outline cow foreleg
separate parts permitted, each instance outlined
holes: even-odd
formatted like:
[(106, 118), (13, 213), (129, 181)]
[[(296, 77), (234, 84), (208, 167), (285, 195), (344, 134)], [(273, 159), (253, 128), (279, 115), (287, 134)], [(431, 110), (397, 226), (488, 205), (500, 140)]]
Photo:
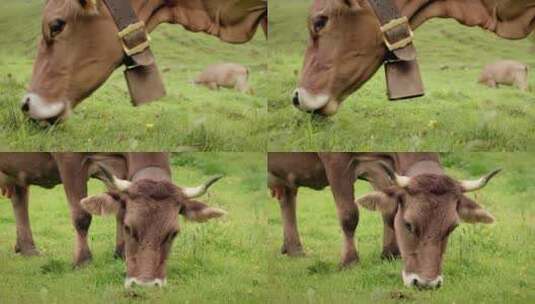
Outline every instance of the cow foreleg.
[(261, 24), (264, 34), (267, 40), (268, 38), (268, 18), (266, 13), (266, 16), (261, 20)]
[(359, 257), (355, 246), (354, 237), (359, 218), (359, 212), (358, 207), (355, 203), (353, 184), (355, 180), (355, 173), (348, 166), (351, 162), (351, 156), (348, 154), (321, 153), (320, 157), (324, 165), (331, 189), (336, 203), (337, 213), (342, 229), (344, 239), (342, 248), (341, 267), (347, 267), (354, 263), (358, 262)]
[(272, 189), (279, 202), (281, 210), (281, 215), (283, 223), (283, 244), (281, 248), (281, 253), (290, 256), (303, 256), (303, 250), (300, 239), (298, 230), (296, 214), (296, 203), (297, 189), (287, 187), (280, 185), (282, 186), (274, 186)]
[(59, 153), (55, 155), (70, 208), (71, 216), (76, 233), (76, 243), (74, 253), (74, 259), (73, 263), (75, 267), (81, 266), (90, 261), (92, 257), (87, 241), (87, 237), (92, 218), (90, 214), (83, 209), (80, 204), (80, 199), (87, 197), (87, 178), (88, 174), (87, 169), (82, 166), (83, 160), (83, 155), (78, 153)]
[(395, 235), (394, 226), (394, 219), (395, 213), (393, 214), (382, 214), (384, 226), (383, 245), (383, 249), (381, 254), (381, 258), (390, 260), (391, 259), (395, 259), (400, 257), (400, 253), (399, 249)]
[(235, 89), (240, 92), (245, 94), (249, 94), (253, 95), (253, 90), (249, 87), (248, 80), (248, 75), (246, 74), (244, 75), (242, 75), (238, 76), (238, 78), (236, 82)]
[(219, 87), (217, 83), (215, 82), (209, 82), (208, 84), (207, 82), (207, 87), (211, 90), (219, 90)]
[(121, 215), (122, 216), (117, 215), (116, 220), (116, 246), (114, 256), (115, 258), (119, 258), (124, 260), (125, 256), (125, 244), (123, 232), (123, 222), (122, 220), (123, 216)]
[(528, 92), (529, 90), (528, 77), (526, 71), (526, 75), (523, 74), (519, 76), (516, 76), (514, 80), (514, 85), (519, 89), (524, 92)]
[(13, 190), (10, 195), (16, 222), (16, 230), (17, 238), (15, 248), (15, 252), (27, 256), (31, 256), (38, 255), (39, 253), (35, 246), (33, 239), (28, 212), (28, 186), (23, 187), (14, 185), (16, 186), (9, 187)]

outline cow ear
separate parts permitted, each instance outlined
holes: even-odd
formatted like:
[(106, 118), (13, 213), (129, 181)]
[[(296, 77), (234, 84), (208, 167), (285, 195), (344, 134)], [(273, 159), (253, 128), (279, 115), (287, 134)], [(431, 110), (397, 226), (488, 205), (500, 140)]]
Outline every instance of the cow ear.
[(393, 213), (396, 207), (395, 200), (390, 196), (383, 192), (379, 191), (374, 191), (356, 200), (357, 204), (367, 209), (374, 211), (378, 211), (382, 213)]
[(494, 222), (495, 218), (488, 211), (484, 209), (474, 201), (464, 196), (462, 196), (458, 206), (457, 211), (459, 216), (464, 222), (471, 223), (482, 223), (489, 224)]
[(227, 214), (227, 212), (221, 209), (217, 208), (211, 207), (201, 202), (193, 200), (189, 200), (185, 203), (180, 203), (180, 209), (179, 213), (183, 215), (186, 219), (191, 220), (197, 222), (205, 222), (213, 218), (217, 218)]
[(361, 7), (358, 0), (338, 0), (342, 5), (351, 9), (360, 9)]
[(79, 3), (82, 8), (88, 13), (97, 13), (98, 11), (98, 5), (100, 0), (78, 0)]
[(97, 164), (99, 171), (92, 176), (100, 180), (110, 189), (116, 191), (122, 192), (127, 190), (132, 184), (132, 182), (118, 178), (113, 173), (108, 167), (103, 164)]
[(83, 208), (88, 212), (93, 215), (106, 215), (117, 214), (121, 208), (121, 204), (115, 199), (107, 193), (96, 195), (84, 198), (80, 202)]

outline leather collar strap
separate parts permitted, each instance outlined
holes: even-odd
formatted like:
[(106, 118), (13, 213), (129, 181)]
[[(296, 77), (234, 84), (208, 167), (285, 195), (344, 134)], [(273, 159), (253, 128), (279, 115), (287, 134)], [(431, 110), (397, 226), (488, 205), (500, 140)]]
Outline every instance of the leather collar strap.
[(119, 31), (118, 35), (124, 50), (125, 56), (124, 63), (127, 69), (124, 72), (133, 104), (137, 106), (165, 96), (165, 89), (153, 55), (149, 47), (150, 39), (144, 23), (139, 20), (131, 5), (130, 0), (104, 0)]
[(424, 95), (424, 89), (420, 74), (417, 58), (416, 50), (412, 42), (413, 38), (413, 34), (407, 17), (403, 17), (392, 0), (367, 0), (375, 12), (379, 20), (384, 37), (385, 44), (388, 49), (387, 55), (385, 59), (385, 70), (387, 82), (388, 96), (390, 100), (396, 100), (418, 97)]

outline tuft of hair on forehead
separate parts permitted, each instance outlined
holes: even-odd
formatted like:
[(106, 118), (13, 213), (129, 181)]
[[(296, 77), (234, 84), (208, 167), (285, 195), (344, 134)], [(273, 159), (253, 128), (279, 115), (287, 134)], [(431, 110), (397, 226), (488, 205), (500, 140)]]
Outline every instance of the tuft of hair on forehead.
[(329, 13), (332, 17), (336, 16), (340, 16), (344, 14), (347, 10), (347, 7), (343, 5), (340, 1), (335, 1), (329, 0), (327, 1), (314, 1), (310, 8), (310, 12), (313, 14), (313, 18), (316, 15), (320, 15), (329, 12)]
[(407, 189), (412, 194), (424, 192), (425, 193), (431, 193), (437, 195), (442, 195), (451, 192), (455, 193), (460, 192), (460, 190), (457, 182), (451, 178), (445, 175), (429, 174), (423, 174), (411, 178), (411, 181)]
[(70, 17), (75, 18), (79, 16), (85, 16), (98, 15), (101, 3), (101, 0), (46, 0), (46, 4), (49, 4), (49, 2), (54, 1), (55, 5), (65, 12), (65, 16), (69, 16)]
[(137, 196), (150, 198), (154, 200), (165, 200), (169, 198), (178, 198), (181, 194), (177, 189), (175, 185), (170, 182), (164, 181), (157, 181), (146, 179), (142, 179), (132, 184), (128, 189), (128, 193), (133, 196)]

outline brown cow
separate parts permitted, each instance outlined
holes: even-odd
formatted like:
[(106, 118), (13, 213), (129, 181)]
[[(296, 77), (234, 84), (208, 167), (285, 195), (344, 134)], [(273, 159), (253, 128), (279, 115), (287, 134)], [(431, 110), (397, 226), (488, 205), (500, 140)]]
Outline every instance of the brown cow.
[[(376, 15), (366, 0), (315, 0), (310, 10), (308, 26), (310, 34), (309, 42), (305, 54), (304, 63), (298, 86), (294, 93), (293, 104), (303, 111), (314, 112), (324, 115), (334, 115), (343, 101), (370, 79), (382, 64), (387, 51)], [(416, 0), (393, 0), (403, 15), (409, 18), (411, 27), (415, 29), (427, 20), (435, 17), (452, 18), (467, 26), (477, 26), (493, 32), (502, 38), (517, 39), (527, 37), (535, 27), (535, 0), (432, 0), (428, 1)]]
[(485, 66), (478, 80), (479, 83), (486, 85), (492, 88), (497, 88), (500, 84), (507, 85), (514, 85), (522, 91), (527, 92), (529, 88), (528, 77), (528, 71), (529, 69), (527, 65), (513, 60), (502, 60)]
[(318, 190), (330, 186), (336, 203), (337, 213), (344, 236), (341, 265), (346, 266), (358, 261), (358, 256), (354, 241), (354, 235), (359, 219), (359, 214), (355, 198), (353, 185), (357, 178), (368, 180), (377, 191), (369, 194), (357, 200), (358, 204), (372, 210), (381, 211), (384, 223), (384, 238), (382, 258), (395, 258), (401, 253), (404, 265), (402, 276), (405, 286), (432, 287), (439, 287), (443, 281), (441, 274), (442, 260), (446, 247), (448, 236), (455, 228), (460, 220), (471, 223), (491, 223), (494, 219), (491, 215), (476, 203), (462, 193), (481, 189), (499, 171), (495, 171), (475, 181), (457, 181), (444, 174), (437, 154), (429, 153), (268, 153), (269, 186), (273, 195), (279, 200), (283, 222), (284, 240), (281, 253), (292, 256), (301, 255), (303, 251), (297, 228), (296, 211), (296, 195), (299, 187), (306, 187)]
[[(224, 210), (209, 207), (205, 204), (192, 199), (205, 193), (210, 185), (220, 178), (213, 178), (203, 185), (193, 188), (176, 187), (171, 181), (171, 170), (166, 153), (0, 153), (0, 186), (2, 193), (10, 197), (13, 205), (17, 227), (17, 239), (15, 250), (24, 255), (33, 255), (38, 253), (33, 241), (28, 214), (28, 189), (31, 184), (47, 188), (63, 183), (66, 192), (77, 237), (74, 259), (74, 265), (78, 267), (92, 258), (87, 242), (88, 231), (91, 221), (91, 215), (115, 214), (117, 219), (117, 234), (116, 255), (126, 259), (127, 277), (124, 286), (128, 287), (135, 283), (145, 286), (163, 286), (166, 281), (166, 260), (173, 241), (179, 231), (177, 217), (179, 213), (187, 218), (200, 222), (224, 215)], [(87, 177), (95, 177), (104, 181), (111, 191), (87, 198)]]
[(220, 87), (232, 88), (244, 93), (253, 93), (248, 83), (249, 71), (245, 66), (235, 63), (220, 63), (207, 66), (194, 80), (194, 84), (203, 85), (213, 90), (217, 90)]
[[(114, 70), (124, 62), (125, 56), (121, 43), (117, 36), (118, 30), (106, 6), (99, 0), (92, 1), (80, 0), (56, 0), (46, 1), (42, 22), (42, 38), (39, 44), (38, 52), (28, 93), (22, 99), (21, 108), (32, 119), (53, 123), (58, 119), (67, 117), (74, 107), (102, 85)], [(231, 43), (244, 43), (252, 38), (259, 24), (267, 31), (267, 0), (190, 0), (186, 1), (152, 0), (131, 0), (132, 6), (139, 19), (145, 22), (149, 33), (162, 23), (180, 24), (188, 30), (196, 32), (201, 31), (218, 37), (223, 41)]]

